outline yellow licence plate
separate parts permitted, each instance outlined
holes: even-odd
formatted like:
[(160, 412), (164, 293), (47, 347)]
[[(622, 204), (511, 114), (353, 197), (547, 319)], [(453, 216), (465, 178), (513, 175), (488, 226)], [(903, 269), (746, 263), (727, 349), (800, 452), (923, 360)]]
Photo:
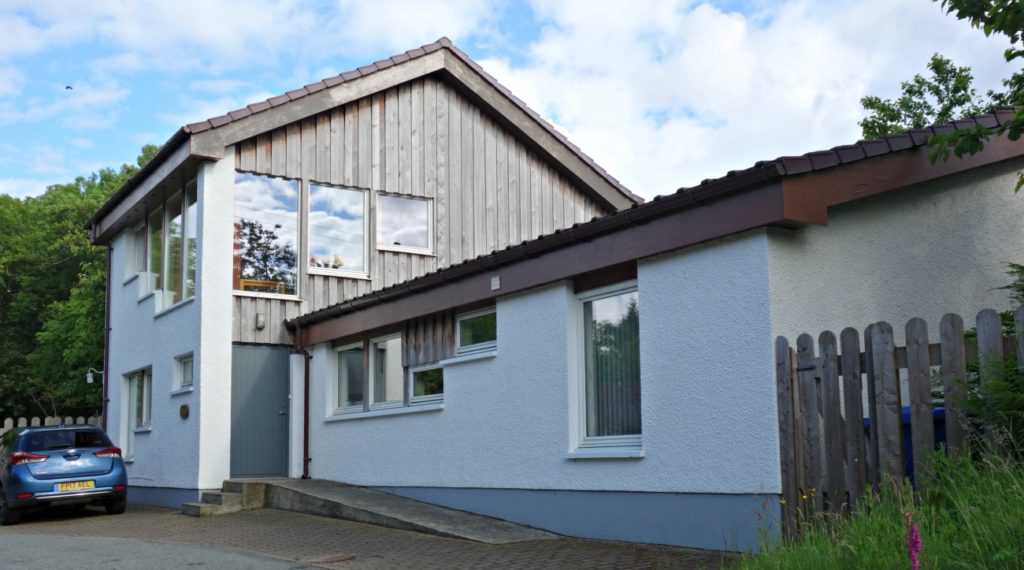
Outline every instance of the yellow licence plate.
[(86, 481), (77, 481), (61, 483), (57, 483), (57, 491), (59, 492), (74, 491), (86, 489), (91, 489), (95, 487), (95, 482), (91, 480)]

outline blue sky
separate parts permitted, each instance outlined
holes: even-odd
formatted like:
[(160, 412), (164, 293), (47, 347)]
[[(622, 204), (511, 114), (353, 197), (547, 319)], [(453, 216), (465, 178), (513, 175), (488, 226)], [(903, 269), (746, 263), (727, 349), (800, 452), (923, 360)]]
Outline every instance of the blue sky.
[(979, 91), (993, 87), (1012, 71), (1000, 57), (1007, 44), (1003, 38), (991, 38), (944, 14), (938, 4), (927, 0), (725, 0), (711, 3), (682, 0), (536, 0), (524, 3), (502, 0), (251, 1), (237, 0), (92, 0), (88, 2), (0, 0), (0, 165), (0, 193), (27, 197), (100, 168), (133, 161), (143, 143), (161, 144), (182, 124), (207, 118), (447, 36), (635, 192), (649, 198), (769, 158), (853, 142), (859, 136), (860, 97), (866, 94), (895, 95), (900, 82), (923, 70), (930, 55), (937, 51), (974, 70)]

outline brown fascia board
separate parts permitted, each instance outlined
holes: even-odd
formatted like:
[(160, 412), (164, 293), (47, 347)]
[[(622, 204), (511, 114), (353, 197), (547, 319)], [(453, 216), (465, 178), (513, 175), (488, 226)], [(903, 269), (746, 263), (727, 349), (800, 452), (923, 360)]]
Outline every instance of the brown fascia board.
[(827, 208), (886, 192), (1003, 161), (1024, 155), (1024, 140), (1012, 141), (1004, 136), (990, 138), (982, 152), (961, 158), (952, 155), (948, 160), (931, 161), (929, 147), (923, 146), (900, 152), (893, 152), (867, 160), (786, 178), (785, 187), (789, 191), (820, 196)]

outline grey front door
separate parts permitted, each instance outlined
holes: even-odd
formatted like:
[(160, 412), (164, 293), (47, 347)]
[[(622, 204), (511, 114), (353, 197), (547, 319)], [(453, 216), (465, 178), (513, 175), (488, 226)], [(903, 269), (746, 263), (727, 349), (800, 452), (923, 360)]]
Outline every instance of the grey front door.
[(289, 349), (284, 347), (250, 346), (237, 345), (232, 348), (232, 378), (231, 477), (265, 477), (288, 476), (289, 426)]

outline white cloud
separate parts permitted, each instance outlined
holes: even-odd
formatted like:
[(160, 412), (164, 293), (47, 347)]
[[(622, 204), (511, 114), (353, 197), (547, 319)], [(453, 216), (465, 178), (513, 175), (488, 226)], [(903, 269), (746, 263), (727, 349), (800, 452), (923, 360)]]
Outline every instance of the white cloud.
[(578, 145), (634, 191), (648, 198), (780, 155), (803, 153), (859, 139), (860, 97), (866, 94), (895, 95), (900, 81), (922, 71), (932, 52), (939, 51), (961, 65), (972, 65), (981, 91), (1010, 74), (1002, 60), (1003, 40), (985, 38), (980, 32), (945, 14), (936, 3), (907, 0), (870, 0), (828, 3), (794, 0), (765, 4), (765, 11), (751, 14), (727, 13), (711, 5), (680, 0), (662, 0), (645, 4), (644, 10), (622, 10), (620, 4), (572, 0), (536, 0), (533, 8), (545, 25), (539, 39), (529, 46), (525, 65), (494, 58), (481, 64), (543, 116), (551, 118)]
[(17, 198), (22, 198), (42, 195), (46, 190), (48, 184), (55, 183), (51, 180), (38, 179), (28, 178), (0, 178), (0, 194), (5, 194)]
[(0, 97), (13, 96), (20, 94), (24, 80), (24, 75), (20, 70), (12, 66), (0, 66)]
[(36, 122), (46, 120), (54, 120), (63, 126), (79, 129), (107, 127), (114, 122), (118, 110), (116, 104), (129, 97), (130, 89), (115, 81), (107, 81), (103, 83), (91, 84), (80, 84), (69, 90), (61, 86), (58, 92), (51, 94), (52, 98), (46, 101), (35, 98), (0, 101), (0, 126), (20, 122)]

